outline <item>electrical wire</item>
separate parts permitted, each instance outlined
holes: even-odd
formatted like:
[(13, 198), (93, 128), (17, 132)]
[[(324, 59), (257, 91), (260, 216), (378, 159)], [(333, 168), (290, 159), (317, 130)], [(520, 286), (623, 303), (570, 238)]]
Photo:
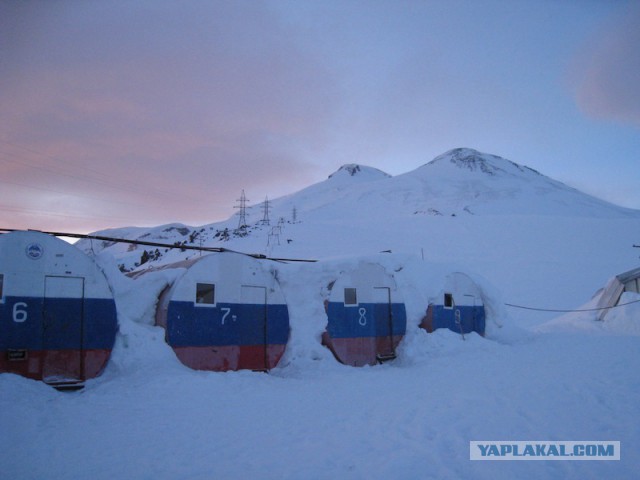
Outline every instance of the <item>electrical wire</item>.
[[(164, 248), (186, 250), (193, 250), (209, 252), (230, 252), (248, 256), (253, 258), (285, 262), (316, 262), (318, 260), (308, 259), (271, 258), (261, 254), (251, 254), (218, 247), (208, 247), (194, 246), (182, 244), (168, 244), (156, 242), (152, 242), (94, 235), (72, 233), (66, 232), (52, 232), (33, 230), (28, 230), (59, 237), (63, 237), (106, 241), (118, 243), (123, 243)], [(534, 311), (538, 311), (560, 313), (586, 312), (599, 311), (612, 309), (640, 302), (640, 299), (628, 302), (611, 306), (587, 309), (555, 309), (532, 307), (508, 303), (504, 303), (505, 306)], [(0, 228), (0, 232), (11, 232), (20, 230)]]
[[(230, 252), (248, 256), (253, 258), (285, 262), (317, 262), (317, 260), (307, 259), (273, 258), (260, 254), (254, 254), (236, 251), (219, 247), (207, 247), (188, 245), (180, 243), (172, 244), (127, 239), (104, 236), (63, 232), (52, 232), (36, 230), (27, 230), (30, 231), (47, 234), (57, 237), (63, 237), (106, 241), (110, 242), (121, 243), (182, 250), (193, 250), (209, 252)], [(23, 231), (25, 230), (0, 228), (0, 232), (8, 232)]]
[(583, 312), (600, 311), (615, 308), (636, 303), (640, 302), (640, 300), (636, 300), (629, 302), (612, 306), (603, 307), (587, 309), (553, 309), (532, 307), (506, 303), (504, 305), (515, 308), (537, 311), (561, 313)]

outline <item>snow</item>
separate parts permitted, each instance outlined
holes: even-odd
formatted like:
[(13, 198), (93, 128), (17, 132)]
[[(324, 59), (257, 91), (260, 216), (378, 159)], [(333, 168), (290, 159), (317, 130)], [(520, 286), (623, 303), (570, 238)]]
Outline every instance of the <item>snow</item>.
[(619, 301), (620, 307), (612, 310), (607, 314), (603, 323), (609, 330), (625, 334), (640, 336), (640, 322), (637, 320), (640, 319), (640, 294), (631, 292), (623, 292)]
[[(273, 218), (286, 217), (278, 245), (267, 245), (268, 226), (257, 226), (246, 236), (220, 242), (208, 234), (237, 223), (237, 219), (199, 228), (176, 225), (148, 229), (124, 228), (112, 232), (171, 243), (184, 240), (181, 227), (203, 232), (204, 244), (277, 257), (317, 259), (314, 263), (272, 262), (288, 304), (291, 324), (290, 342), (279, 366), (267, 374), (246, 371), (221, 373), (194, 371), (182, 365), (164, 341), (164, 331), (152, 323), (157, 296), (180, 272), (169, 268), (132, 279), (121, 274), (117, 266), (139, 257), (142, 251), (118, 244), (104, 249), (94, 241), (94, 254), (108, 276), (117, 301), (120, 330), (109, 366), (101, 377), (87, 382), (82, 392), (59, 392), (46, 385), (9, 374), (0, 374), (0, 470), (3, 478), (28, 479), (160, 479), (263, 478), (267, 479), (568, 478), (635, 478), (640, 470), (640, 374), (640, 301), (640, 295), (626, 292), (620, 302), (629, 304), (608, 312), (604, 322), (595, 322), (597, 292), (612, 276), (638, 266), (638, 251), (631, 246), (640, 239), (640, 212), (619, 208), (549, 182), (542, 175), (480, 153), (485, 166), (470, 170), (445, 161), (441, 172), (423, 175), (429, 164), (406, 176), (390, 177), (361, 168), (352, 175), (345, 172), (301, 192), (273, 201)], [(328, 283), (363, 262), (381, 263), (394, 277), (406, 303), (408, 326), (396, 360), (372, 367), (356, 368), (340, 365), (319, 341), (327, 321), (323, 303), (328, 296)], [(469, 442), (473, 440), (620, 440), (621, 461), (470, 462)], [(444, 329), (428, 334), (417, 327), (432, 296), (441, 292), (447, 274), (464, 271), (481, 288), (487, 313), (487, 336), (459, 335)], [(157, 266), (200, 253), (172, 250), (153, 264)], [(482, 185), (484, 195), (466, 197), (458, 182), (462, 179), (471, 187)], [(564, 313), (509, 307), (507, 303), (528, 307), (587, 311)], [(290, 222), (291, 207), (298, 209), (299, 223)], [(509, 169), (510, 175), (485, 173), (496, 168)]]

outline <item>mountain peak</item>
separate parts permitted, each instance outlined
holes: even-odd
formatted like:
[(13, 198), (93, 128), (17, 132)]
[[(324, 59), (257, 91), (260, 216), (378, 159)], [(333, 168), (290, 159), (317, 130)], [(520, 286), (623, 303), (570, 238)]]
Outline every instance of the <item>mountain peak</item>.
[(356, 177), (361, 180), (372, 180), (391, 177), (392, 176), (376, 168), (355, 164), (345, 164), (327, 178), (348, 177)]
[(514, 174), (515, 173), (534, 173), (539, 175), (538, 172), (532, 169), (495, 155), (483, 153), (471, 148), (457, 148), (446, 152), (432, 160), (428, 165), (442, 164), (447, 162), (460, 169), (465, 169), (474, 172), (478, 171), (488, 175), (496, 175), (500, 173)]

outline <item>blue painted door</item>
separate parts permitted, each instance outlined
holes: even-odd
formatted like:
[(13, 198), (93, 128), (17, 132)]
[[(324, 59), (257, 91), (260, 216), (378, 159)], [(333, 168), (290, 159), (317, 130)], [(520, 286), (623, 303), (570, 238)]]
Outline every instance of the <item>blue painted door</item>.
[(251, 365), (250, 369), (259, 370), (268, 370), (267, 345), (267, 308), (266, 287), (254, 286), (243, 286), (241, 288), (241, 303), (243, 306), (243, 315), (246, 318), (238, 318), (242, 323), (241, 328), (242, 336), (240, 344), (254, 347), (249, 361)]
[(43, 380), (48, 383), (57, 383), (82, 381), (82, 343), (83, 313), (84, 279), (79, 277), (68, 277), (46, 276), (43, 309)]
[(375, 306), (374, 319), (376, 326), (377, 348), (377, 356), (382, 359), (395, 356), (395, 351), (393, 341), (393, 322), (391, 304), (391, 292), (389, 287), (374, 287), (373, 291), (374, 295), (374, 304)]

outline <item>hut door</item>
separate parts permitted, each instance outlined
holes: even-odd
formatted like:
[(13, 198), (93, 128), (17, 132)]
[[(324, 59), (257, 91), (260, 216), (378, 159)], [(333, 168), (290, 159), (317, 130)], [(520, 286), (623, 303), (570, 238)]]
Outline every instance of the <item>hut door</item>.
[(241, 345), (247, 345), (247, 354), (243, 355), (247, 361), (240, 361), (245, 364), (244, 368), (256, 370), (266, 370), (270, 368), (267, 355), (267, 301), (266, 287), (250, 286), (241, 286), (241, 303), (248, 313), (247, 317), (243, 323)]
[(467, 321), (463, 318), (462, 322), (461, 327), (465, 333), (469, 333), (473, 331), (479, 331), (477, 323), (478, 319), (478, 309), (475, 295), (469, 294), (464, 294), (467, 302), (471, 303), (472, 306), (471, 311), (471, 318)]
[(45, 279), (45, 292), (43, 308), (43, 361), (42, 368), (43, 380), (49, 383), (63, 383), (83, 380), (82, 375), (82, 330), (84, 283), (84, 278), (48, 276)]
[(374, 295), (374, 301), (377, 344), (377, 357), (382, 360), (395, 357), (395, 351), (393, 341), (393, 323), (391, 305), (391, 295), (390, 288), (386, 287), (374, 287), (373, 291)]

